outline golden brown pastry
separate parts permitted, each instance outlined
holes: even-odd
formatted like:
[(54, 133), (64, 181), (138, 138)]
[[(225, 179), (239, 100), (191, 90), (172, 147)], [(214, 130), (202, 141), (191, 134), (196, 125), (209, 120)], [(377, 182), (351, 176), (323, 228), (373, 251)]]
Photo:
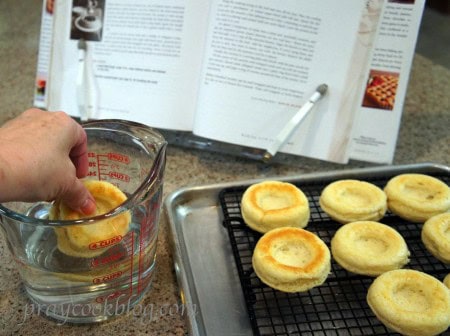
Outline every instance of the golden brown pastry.
[(345, 269), (351, 272), (371, 276), (376, 276), (391, 270), (400, 268), (409, 262), (409, 257), (410, 253), (406, 243), (402, 236), (394, 229), (384, 224), (371, 221), (360, 221), (347, 224), (338, 229), (331, 241), (331, 247), (332, 255), (336, 262)]
[(450, 212), (437, 215), (430, 218), (426, 221), (422, 228), (421, 237), (424, 244), (428, 251), (434, 256), (441, 261), (445, 263), (450, 263)]
[(302, 191), (292, 184), (286, 182), (272, 181), (265, 181), (253, 185), (246, 189), (242, 197), (241, 204), (241, 210), (243, 219), (249, 227), (259, 232), (264, 233), (272, 229), (286, 226), (304, 228), (308, 223), (310, 216), (310, 212), (308, 200)]
[(369, 288), (367, 297), (367, 301), (370, 307), (379, 320), (386, 326), (404, 335), (421, 336), (436, 335), (445, 331), (450, 326), (450, 290), (441, 282), (435, 278), (425, 273), (413, 270), (402, 269), (390, 271), (383, 274), (376, 278)]
[(421, 223), (433, 216), (450, 210), (450, 189), (445, 183), (434, 177), (422, 174), (401, 174), (390, 179), (384, 189), (387, 196), (387, 201), (389, 210), (400, 217), (413, 222)]
[[(118, 242), (128, 232), (131, 219), (129, 210), (118, 215), (87, 225), (75, 225), (55, 228), (58, 248), (61, 252), (69, 256), (89, 258), (99, 255), (105, 252), (108, 247), (113, 245)], [(91, 217), (107, 213), (121, 204), (127, 199), (126, 195), (120, 190), (109, 182), (93, 180), (84, 180), (84, 184), (95, 199), (97, 208), (95, 214), (90, 216)], [(76, 220), (84, 217), (83, 215), (69, 208), (60, 201), (55, 201), (51, 209), (49, 216), (50, 220)]]
[(320, 196), (319, 201), (322, 210), (328, 214), (333, 219), (342, 224), (357, 221), (377, 221), (383, 217), (387, 209), (386, 196), (382, 190), (373, 184), (363, 181), (349, 179), (345, 180), (339, 180), (331, 183), (325, 187)]
[(330, 272), (330, 253), (328, 248), (324, 242), (316, 235), (301, 228), (283, 227), (284, 228), (273, 229), (262, 236), (255, 247), (252, 260), (254, 270), (257, 276), (266, 284), (275, 289), (286, 292), (300, 292), (308, 290), (323, 283)]
[(447, 274), (443, 280), (444, 285), (450, 289), (450, 273), (448, 274)]

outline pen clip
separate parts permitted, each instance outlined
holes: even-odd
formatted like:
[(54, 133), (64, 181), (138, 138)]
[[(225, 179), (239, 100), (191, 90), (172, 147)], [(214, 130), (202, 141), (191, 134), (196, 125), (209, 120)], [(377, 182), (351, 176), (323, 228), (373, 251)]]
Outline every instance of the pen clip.
[(295, 129), (300, 125), (302, 121), (306, 116), (312, 109), (317, 102), (325, 95), (328, 89), (327, 84), (320, 84), (316, 89), (316, 90), (308, 100), (287, 123), (276, 137), (274, 142), (270, 145), (262, 156), (262, 160), (266, 162), (270, 161), (277, 152), (284, 144), (289, 138)]
[(87, 41), (80, 39), (78, 43), (79, 55), (79, 65), (77, 79), (77, 98), (81, 121), (86, 121), (97, 115), (97, 90), (93, 68), (92, 51)]
[(85, 74), (86, 62), (86, 51), (87, 47), (86, 42), (83, 38), (78, 41), (78, 68), (76, 84), (77, 103), (80, 115), (81, 121), (87, 121), (88, 119), (87, 115), (86, 96), (85, 92), (86, 84)]

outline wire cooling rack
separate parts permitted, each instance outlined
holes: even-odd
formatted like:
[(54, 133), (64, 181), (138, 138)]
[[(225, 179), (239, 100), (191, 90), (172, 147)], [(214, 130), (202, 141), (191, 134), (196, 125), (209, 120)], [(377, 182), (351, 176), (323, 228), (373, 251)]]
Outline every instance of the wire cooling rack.
[[(383, 325), (373, 314), (366, 301), (367, 291), (374, 278), (347, 272), (332, 260), (331, 273), (324, 284), (302, 293), (286, 293), (270, 288), (259, 280), (253, 270), (251, 261), (254, 248), (261, 235), (247, 227), (241, 216), (240, 201), (247, 186), (225, 188), (218, 194), (224, 217), (223, 225), (227, 228), (252, 328), (255, 335), (338, 335), (342, 336), (365, 335), (397, 335)], [(421, 224), (410, 223), (388, 212), (380, 222), (394, 227), (404, 238), (411, 253), (409, 264), (404, 267), (425, 272), (441, 280), (450, 272), (450, 268), (432, 256), (425, 248), (421, 240)], [(290, 181), (302, 190), (309, 200), (311, 218), (306, 229), (317, 234), (330, 248), (330, 240), (340, 226), (321, 210), (319, 203), (319, 196), (324, 187), (332, 181), (323, 179), (319, 181)], [(391, 176), (359, 178), (383, 188)], [(450, 176), (444, 172), (434, 172), (427, 175), (436, 177), (449, 184)]]

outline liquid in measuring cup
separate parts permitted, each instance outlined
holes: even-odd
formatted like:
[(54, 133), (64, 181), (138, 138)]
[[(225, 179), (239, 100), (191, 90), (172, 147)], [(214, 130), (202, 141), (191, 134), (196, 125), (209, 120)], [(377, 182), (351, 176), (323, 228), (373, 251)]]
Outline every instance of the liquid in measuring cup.
[[(35, 203), (11, 202), (0, 205), (0, 225), (8, 242), (8, 246), (15, 260), (27, 293), (37, 308), (36, 313), (42, 313), (59, 321), (79, 323), (102, 321), (114, 316), (128, 312), (137, 303), (150, 287), (155, 269), (155, 256), (162, 196), (165, 154), (167, 143), (158, 132), (142, 124), (120, 120), (99, 120), (86, 122), (82, 125), (86, 132), (88, 141), (87, 145), (89, 170), (88, 179), (106, 181), (114, 185), (127, 195), (128, 200), (107, 214), (97, 216), (93, 219), (82, 219), (75, 221), (51, 221), (47, 220), (52, 205), (48, 203)], [(96, 220), (111, 219), (128, 211), (132, 218), (127, 233), (107, 233), (97, 241), (90, 241), (81, 249), (87, 248), (89, 253), (84, 253), (77, 257), (66, 254), (59, 250), (56, 229), (74, 225), (92, 225)]]
[[(53, 227), (43, 227), (33, 228), (28, 225), (23, 225), (21, 232), (26, 243), (27, 259), (21, 270), (22, 279), (29, 295), (39, 309), (49, 316), (63, 321), (72, 322), (100, 321), (116, 315), (126, 313), (138, 302), (151, 284), (155, 266), (155, 259), (159, 213), (150, 210), (160, 208), (161, 196), (158, 192), (147, 205), (151, 209), (134, 209), (129, 231), (123, 237), (115, 236), (90, 244), (89, 248), (105, 252), (91, 258), (81, 258), (68, 256), (58, 250), (55, 233)], [(29, 211), (45, 219), (48, 214), (51, 204), (39, 203)]]

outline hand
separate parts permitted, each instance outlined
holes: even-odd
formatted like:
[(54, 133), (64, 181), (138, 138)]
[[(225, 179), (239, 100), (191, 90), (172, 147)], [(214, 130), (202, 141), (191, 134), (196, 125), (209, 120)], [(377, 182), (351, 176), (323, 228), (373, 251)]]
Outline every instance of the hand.
[(84, 129), (64, 112), (47, 112), (37, 109), (30, 109), (5, 124), (0, 129), (0, 202), (17, 201), (51, 201), (55, 199), (60, 199), (72, 209), (87, 215), (92, 214), (95, 210), (95, 200), (79, 179), (86, 176), (88, 172), (87, 143), (87, 137)]

